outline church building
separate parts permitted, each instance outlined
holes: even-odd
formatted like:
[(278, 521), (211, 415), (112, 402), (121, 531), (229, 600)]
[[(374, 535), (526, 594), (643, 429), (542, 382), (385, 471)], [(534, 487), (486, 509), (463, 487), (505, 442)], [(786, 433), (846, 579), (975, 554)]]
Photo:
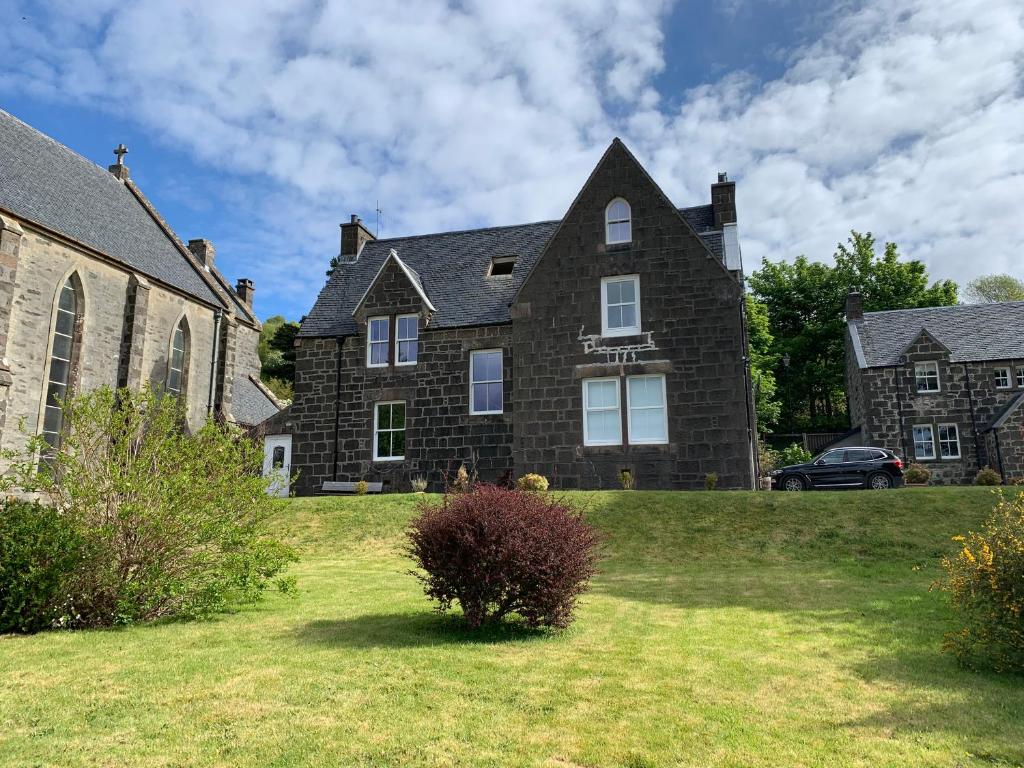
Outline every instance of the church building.
[(297, 339), (295, 397), (289, 411), (271, 420), (290, 453), (300, 495), (349, 490), (362, 479), (374, 490), (406, 491), (417, 478), (438, 489), (463, 466), (480, 480), (503, 483), (529, 472), (544, 474), (555, 488), (619, 488), (624, 476), (641, 489), (700, 489), (712, 475), (721, 489), (755, 487), (756, 428), (747, 358), (742, 269), (736, 221), (735, 185), (723, 173), (711, 187), (711, 204), (677, 209), (620, 140), (613, 141), (561, 220), (378, 240), (356, 217), (341, 226), (340, 262), (302, 325)]
[(261, 326), (253, 310), (253, 282), (242, 278), (232, 287), (214, 264), (214, 247), (203, 238), (181, 242), (128, 174), (124, 145), (115, 150), (116, 162), (105, 170), (0, 109), (0, 448), (24, 446), (25, 434), (41, 434), (53, 445), (62, 439), (62, 416), (57, 401), (67, 395), (103, 386), (139, 388), (144, 382), (186, 400), (188, 425), (195, 429), (211, 416), (243, 426), (252, 426), (277, 413), (281, 406), (259, 380), (258, 336)]

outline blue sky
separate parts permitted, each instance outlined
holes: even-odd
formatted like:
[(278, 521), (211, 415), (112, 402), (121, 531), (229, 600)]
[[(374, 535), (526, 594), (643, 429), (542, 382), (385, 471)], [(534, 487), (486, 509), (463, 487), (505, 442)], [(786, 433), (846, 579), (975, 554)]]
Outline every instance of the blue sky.
[(621, 136), (678, 205), (705, 203), (716, 171), (727, 170), (738, 183), (740, 230), (748, 272), (763, 259), (827, 258), (852, 227), (898, 242), (904, 254), (925, 260), (933, 278), (967, 279), (1002, 270), (1024, 278), (1024, 233), (1019, 226), (1024, 190), (1024, 6), (1017, 0), (870, 0), (830, 3), (801, 0), (725, 0), (719, 3), (654, 0), (520, 0), (515, 3), (376, 0), (264, 0), (246, 3), (166, 0), (25, 3), (0, 1), (0, 106), (103, 166), (116, 143), (125, 142), (133, 177), (183, 238), (205, 237), (215, 242), (219, 267), (229, 276), (255, 279), (257, 312), (297, 318), (311, 307), (338, 242), (337, 224), (355, 212), (373, 224), (379, 200), (384, 236), (560, 217), (612, 136)]

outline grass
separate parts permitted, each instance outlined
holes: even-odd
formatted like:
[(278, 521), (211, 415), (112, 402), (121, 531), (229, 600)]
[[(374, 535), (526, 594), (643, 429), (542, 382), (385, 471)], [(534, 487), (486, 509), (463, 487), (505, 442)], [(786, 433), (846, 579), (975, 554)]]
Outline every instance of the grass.
[(1024, 680), (962, 670), (938, 648), (950, 618), (940, 595), (929, 590), (952, 535), (978, 525), (992, 505), (992, 492), (978, 487), (847, 493), (784, 494), (615, 492), (571, 495), (607, 535), (607, 559), (572, 628), (561, 634), (533, 633), (511, 628), (473, 636), (430, 610), (398, 549), (416, 496), (297, 499), (283, 503), (281, 524), (301, 551), (299, 599), (274, 596), (258, 607), (199, 623), (172, 623), (121, 630), (0, 637), (0, 766), (621, 766), (1024, 765)]

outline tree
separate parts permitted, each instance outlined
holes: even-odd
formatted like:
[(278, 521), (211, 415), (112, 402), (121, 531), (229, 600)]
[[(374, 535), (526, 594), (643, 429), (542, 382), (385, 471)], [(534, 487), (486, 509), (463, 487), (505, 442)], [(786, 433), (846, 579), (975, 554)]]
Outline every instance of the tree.
[(755, 299), (767, 306), (768, 330), (773, 339), (770, 358), (781, 406), (779, 425), (782, 431), (846, 428), (848, 422), (845, 405), (845, 299), (850, 289), (859, 290), (866, 311), (949, 305), (957, 303), (957, 285), (949, 280), (929, 285), (926, 267), (918, 260), (901, 261), (896, 244), (887, 242), (881, 255), (876, 254), (874, 236), (853, 231), (847, 242), (838, 244), (833, 265), (810, 261), (801, 255), (792, 263), (763, 261), (762, 268), (751, 275), (750, 284)]
[(1007, 274), (997, 274), (978, 277), (968, 283), (965, 290), (966, 296), (974, 303), (991, 303), (1017, 301), (1024, 301), (1024, 281)]
[(264, 323), (260, 336), (258, 351), (261, 363), (261, 379), (280, 399), (290, 399), (295, 370), (295, 353), (294, 344), (300, 325), (293, 321), (289, 321), (279, 315), (267, 319)]
[(780, 416), (781, 405), (776, 396), (776, 381), (773, 370), (776, 360), (772, 351), (773, 339), (770, 329), (768, 311), (765, 304), (755, 301), (752, 296), (746, 295), (746, 305), (748, 344), (752, 385), (754, 391), (758, 430), (763, 433), (769, 432)]

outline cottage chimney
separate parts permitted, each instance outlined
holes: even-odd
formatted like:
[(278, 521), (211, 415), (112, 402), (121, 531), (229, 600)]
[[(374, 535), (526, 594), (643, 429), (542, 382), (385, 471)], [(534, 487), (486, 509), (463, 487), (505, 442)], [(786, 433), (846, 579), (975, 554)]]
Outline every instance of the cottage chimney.
[(735, 182), (728, 180), (727, 173), (721, 171), (718, 175), (718, 181), (711, 185), (711, 197), (714, 215), (715, 228), (720, 229), (726, 224), (736, 224), (737, 218), (735, 195)]
[(116, 162), (108, 167), (109, 172), (121, 181), (125, 181), (129, 179), (129, 170), (128, 166), (124, 164), (124, 155), (128, 153), (127, 147), (122, 143), (112, 151), (116, 157)]
[(209, 270), (214, 266), (215, 250), (213, 245), (209, 240), (201, 239), (193, 239), (188, 241), (188, 248), (206, 269)]
[(247, 308), (252, 311), (253, 304), (254, 288), (254, 284), (252, 280), (247, 278), (239, 278), (236, 283), (235, 292)]
[(851, 289), (847, 295), (846, 304), (846, 319), (849, 321), (858, 321), (863, 320), (863, 312), (862, 297), (859, 291)]
[(374, 235), (367, 229), (358, 215), (352, 214), (349, 222), (340, 224), (341, 235), (340, 254), (341, 261), (352, 262), (357, 259), (365, 243), (376, 239)]

